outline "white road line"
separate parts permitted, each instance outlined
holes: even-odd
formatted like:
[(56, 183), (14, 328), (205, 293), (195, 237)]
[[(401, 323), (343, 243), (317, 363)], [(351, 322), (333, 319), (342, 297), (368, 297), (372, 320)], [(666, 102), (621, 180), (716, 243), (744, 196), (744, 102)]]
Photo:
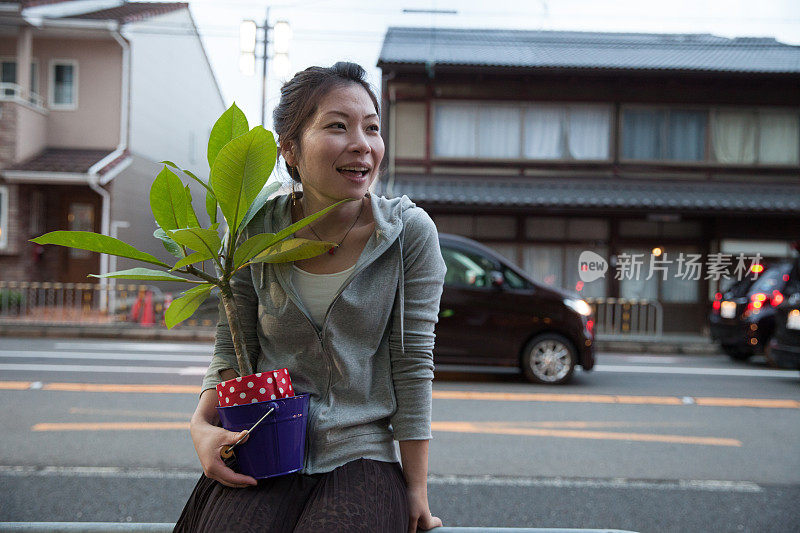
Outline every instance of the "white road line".
[(786, 370), (741, 369), (733, 368), (684, 367), (649, 365), (645, 366), (623, 365), (609, 365), (597, 364), (592, 371), (603, 372), (636, 373), (669, 374), (702, 375), (715, 376), (734, 376), (765, 377), (798, 378), (798, 371)]
[(449, 485), (477, 485), (531, 487), (586, 488), (636, 489), (655, 490), (686, 490), (699, 491), (759, 493), (764, 491), (760, 485), (751, 482), (708, 480), (688, 480), (662, 481), (634, 480), (622, 478), (602, 479), (544, 478), (448, 475), (428, 474), (428, 484)]
[(93, 477), (128, 478), (144, 479), (148, 478), (169, 479), (198, 479), (202, 471), (196, 471), (154, 468), (95, 467), (27, 466), (0, 466), (0, 476), (17, 477), (40, 476), (38, 477), (55, 476)]
[(108, 360), (183, 362), (210, 363), (212, 355), (183, 355), (167, 353), (141, 354), (137, 353), (101, 352), (76, 352), (28, 351), (21, 351), (7, 350), (0, 353), (0, 359), (11, 358), (67, 359)]
[[(747, 493), (760, 493), (764, 490), (759, 484), (745, 481), (691, 480), (662, 481), (656, 480), (635, 480), (623, 478), (601, 479), (551, 478), (453, 475), (429, 474), (427, 483), (436, 485), (504, 486), (513, 487), (586, 488), (599, 488), (649, 490), (670, 490)], [(97, 467), (29, 466), (14, 466), (0, 465), (0, 476), (15, 477), (37, 476), (41, 477), (54, 476), (126, 478), (189, 479), (198, 479), (201, 471), (155, 468)]]
[(0, 364), (0, 371), (19, 371), (42, 372), (87, 372), (110, 373), (118, 373), (167, 374), (190, 375), (204, 375), (207, 367), (162, 367), (107, 365), (66, 365), (22, 364)]
[(93, 340), (90, 342), (56, 342), (53, 349), (60, 350), (81, 350), (92, 349), (124, 351), (197, 351), (206, 349), (211, 350), (214, 343), (160, 343), (141, 341), (143, 342), (106, 342)]

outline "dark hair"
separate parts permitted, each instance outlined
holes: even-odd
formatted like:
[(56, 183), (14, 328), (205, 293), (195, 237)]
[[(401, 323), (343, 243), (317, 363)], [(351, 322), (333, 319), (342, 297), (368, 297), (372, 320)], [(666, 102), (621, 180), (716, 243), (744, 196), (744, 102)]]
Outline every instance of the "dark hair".
[[(380, 114), (378, 99), (366, 79), (366, 72), (359, 64), (348, 62), (338, 62), (331, 67), (310, 67), (296, 74), (281, 87), (281, 98), (273, 113), (273, 126), (281, 144), (293, 140), (299, 152), (301, 148), (299, 143), (302, 132), (309, 120), (316, 112), (320, 100), (331, 90), (353, 83), (360, 85), (366, 90), (376, 108), (376, 113)], [(293, 174), (287, 162), (286, 169), (295, 181), (300, 182), (299, 176)]]

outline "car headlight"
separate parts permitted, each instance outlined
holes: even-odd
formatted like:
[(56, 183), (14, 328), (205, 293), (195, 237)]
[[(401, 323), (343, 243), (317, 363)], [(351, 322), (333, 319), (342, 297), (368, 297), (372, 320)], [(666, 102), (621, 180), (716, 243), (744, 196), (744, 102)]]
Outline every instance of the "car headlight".
[(565, 298), (563, 303), (579, 314), (586, 316), (591, 316), (591, 308), (584, 300), (576, 299)]

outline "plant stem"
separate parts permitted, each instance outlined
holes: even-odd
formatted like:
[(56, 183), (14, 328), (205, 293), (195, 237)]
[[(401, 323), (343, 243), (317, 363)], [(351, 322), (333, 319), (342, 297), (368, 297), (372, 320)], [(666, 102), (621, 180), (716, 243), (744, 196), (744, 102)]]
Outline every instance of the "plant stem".
[(239, 369), (239, 376), (245, 376), (253, 373), (249, 358), (246, 344), (233, 295), (229, 282), (226, 280), (220, 286), (220, 294), (226, 313)]

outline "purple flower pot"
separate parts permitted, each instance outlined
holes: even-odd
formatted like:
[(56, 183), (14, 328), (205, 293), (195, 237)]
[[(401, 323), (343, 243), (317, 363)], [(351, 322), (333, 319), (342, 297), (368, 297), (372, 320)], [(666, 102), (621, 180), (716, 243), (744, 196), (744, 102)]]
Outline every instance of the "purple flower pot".
[(249, 429), (270, 409), (274, 408), (273, 412), (251, 432), (246, 442), (237, 446), (234, 450), (242, 473), (258, 479), (263, 479), (297, 472), (303, 468), (306, 436), (306, 427), (309, 404), (309, 394), (305, 393), (290, 397), (235, 406), (217, 407), (223, 428), (233, 432), (238, 432)]

